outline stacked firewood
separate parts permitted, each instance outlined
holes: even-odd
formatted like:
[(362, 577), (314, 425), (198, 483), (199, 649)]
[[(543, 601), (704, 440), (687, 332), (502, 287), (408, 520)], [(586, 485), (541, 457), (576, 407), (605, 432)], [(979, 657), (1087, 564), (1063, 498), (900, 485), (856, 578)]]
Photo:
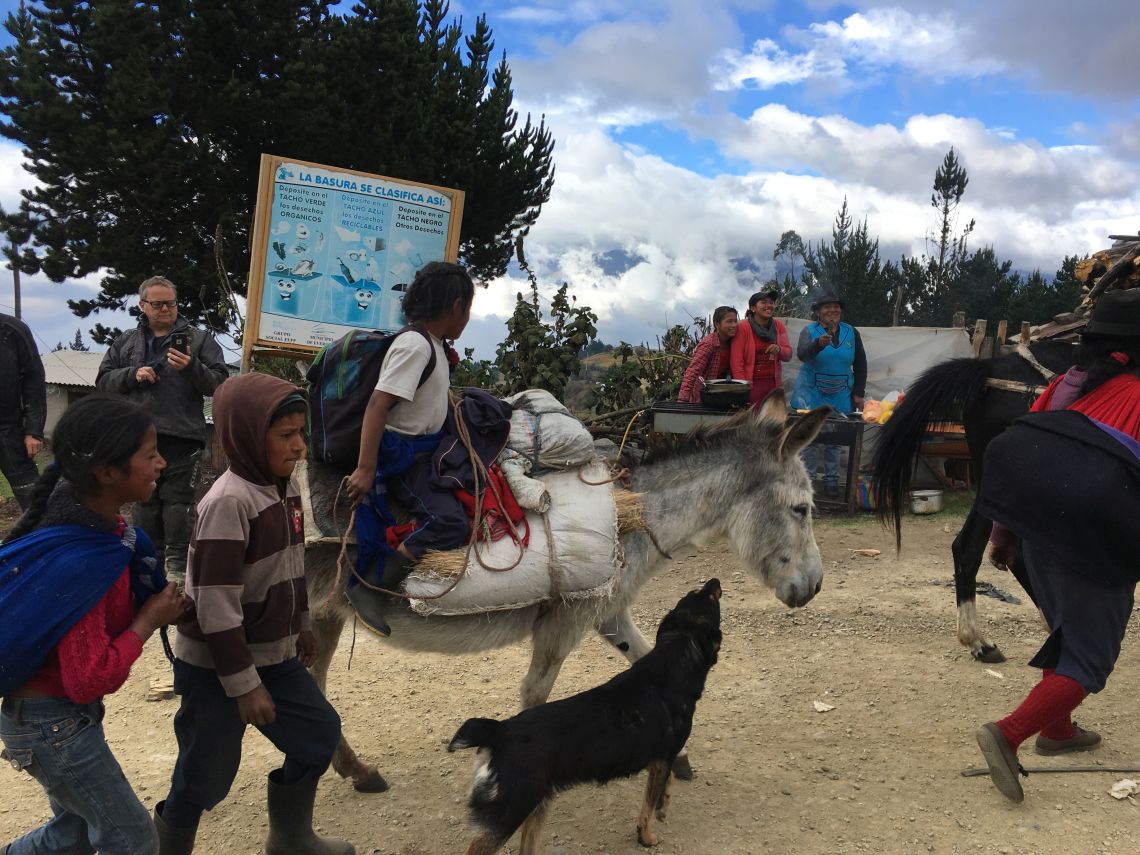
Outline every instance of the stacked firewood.
[(1128, 289), (1140, 286), (1140, 232), (1136, 235), (1110, 235), (1109, 239), (1114, 241), (1112, 247), (1098, 252), (1077, 264), (1074, 275), (1084, 284), (1081, 303), (1073, 311), (1056, 315), (1051, 322), (1032, 328), (1031, 337), (1035, 340), (1051, 339), (1074, 340), (1084, 328), (1093, 305), (1099, 295), (1109, 288)]
[(1110, 285), (1116, 288), (1125, 289), (1140, 286), (1140, 235), (1127, 236), (1109, 235), (1114, 242), (1113, 247), (1098, 252), (1078, 264), (1075, 271), (1077, 278), (1086, 285), (1086, 296), (1084, 303), (1089, 304)]

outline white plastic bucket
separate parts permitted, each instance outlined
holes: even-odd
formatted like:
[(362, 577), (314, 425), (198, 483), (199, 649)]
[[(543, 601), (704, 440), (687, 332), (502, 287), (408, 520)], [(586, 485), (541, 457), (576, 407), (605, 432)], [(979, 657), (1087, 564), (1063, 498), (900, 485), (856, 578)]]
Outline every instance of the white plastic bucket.
[(918, 490), (910, 493), (912, 514), (931, 514), (936, 513), (942, 510), (943, 502), (943, 494), (941, 490)]

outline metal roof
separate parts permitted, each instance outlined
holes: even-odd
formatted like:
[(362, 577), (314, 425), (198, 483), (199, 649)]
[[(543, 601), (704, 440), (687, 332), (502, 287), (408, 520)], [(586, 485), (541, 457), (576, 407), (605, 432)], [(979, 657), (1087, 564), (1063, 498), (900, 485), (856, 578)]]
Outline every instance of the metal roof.
[(42, 354), (41, 358), (45, 371), (45, 382), (50, 385), (89, 388), (94, 389), (99, 366), (104, 355), (102, 352), (88, 352), (65, 349)]

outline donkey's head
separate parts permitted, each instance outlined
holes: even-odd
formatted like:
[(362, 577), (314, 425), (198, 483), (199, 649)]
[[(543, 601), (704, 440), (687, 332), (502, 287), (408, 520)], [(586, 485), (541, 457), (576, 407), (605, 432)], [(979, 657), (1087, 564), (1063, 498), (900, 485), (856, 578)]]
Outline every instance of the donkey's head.
[(729, 506), (723, 533), (746, 566), (756, 571), (782, 602), (791, 607), (803, 606), (819, 592), (823, 577), (823, 567), (812, 529), (813, 496), (811, 482), (800, 456), (801, 450), (814, 440), (830, 411), (827, 407), (814, 410), (787, 424), (788, 411), (783, 393), (778, 391), (768, 396), (760, 410), (739, 428), (741, 442), (739, 448), (741, 462), (735, 482), (738, 499)]
[(701, 533), (724, 536), (746, 566), (760, 577), (786, 605), (797, 607), (808, 603), (821, 588), (823, 569), (812, 528), (812, 488), (799, 452), (814, 439), (831, 409), (816, 409), (787, 424), (788, 409), (782, 391), (771, 393), (758, 411), (746, 411), (715, 427), (699, 429), (682, 441), (681, 446), (652, 462), (641, 486), (662, 501), (658, 534), (678, 544)]

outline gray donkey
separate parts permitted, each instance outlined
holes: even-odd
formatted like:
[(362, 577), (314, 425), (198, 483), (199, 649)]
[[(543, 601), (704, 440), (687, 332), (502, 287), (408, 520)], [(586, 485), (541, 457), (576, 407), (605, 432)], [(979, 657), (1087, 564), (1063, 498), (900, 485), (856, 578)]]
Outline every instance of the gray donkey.
[[(663, 567), (668, 555), (690, 543), (723, 535), (739, 557), (788, 607), (801, 607), (821, 590), (823, 568), (812, 530), (812, 488), (798, 453), (815, 438), (830, 410), (826, 407), (809, 412), (787, 426), (786, 398), (779, 390), (768, 397), (759, 411), (748, 410), (717, 426), (692, 432), (676, 449), (644, 461), (633, 472), (632, 489), (641, 494), (648, 530), (622, 534), (626, 565), (608, 600), (561, 600), (519, 609), (464, 616), (421, 616), (394, 602), (385, 617), (394, 630), (388, 644), (408, 649), (453, 654), (482, 652), (532, 638), (532, 659), (520, 691), (523, 709), (546, 702), (565, 659), (592, 627), (633, 663), (653, 648), (633, 622), (629, 610), (643, 584)], [(332, 591), (338, 547), (318, 544), (305, 553), (310, 604), (331, 603), (312, 617), (319, 650), (313, 673), (323, 690), (342, 628), (353, 611), (339, 591)], [(388, 786), (375, 767), (360, 762), (343, 736), (332, 765), (342, 777), (351, 777), (357, 790), (379, 792)], [(335, 485), (316, 481), (313, 502), (331, 502)]]

